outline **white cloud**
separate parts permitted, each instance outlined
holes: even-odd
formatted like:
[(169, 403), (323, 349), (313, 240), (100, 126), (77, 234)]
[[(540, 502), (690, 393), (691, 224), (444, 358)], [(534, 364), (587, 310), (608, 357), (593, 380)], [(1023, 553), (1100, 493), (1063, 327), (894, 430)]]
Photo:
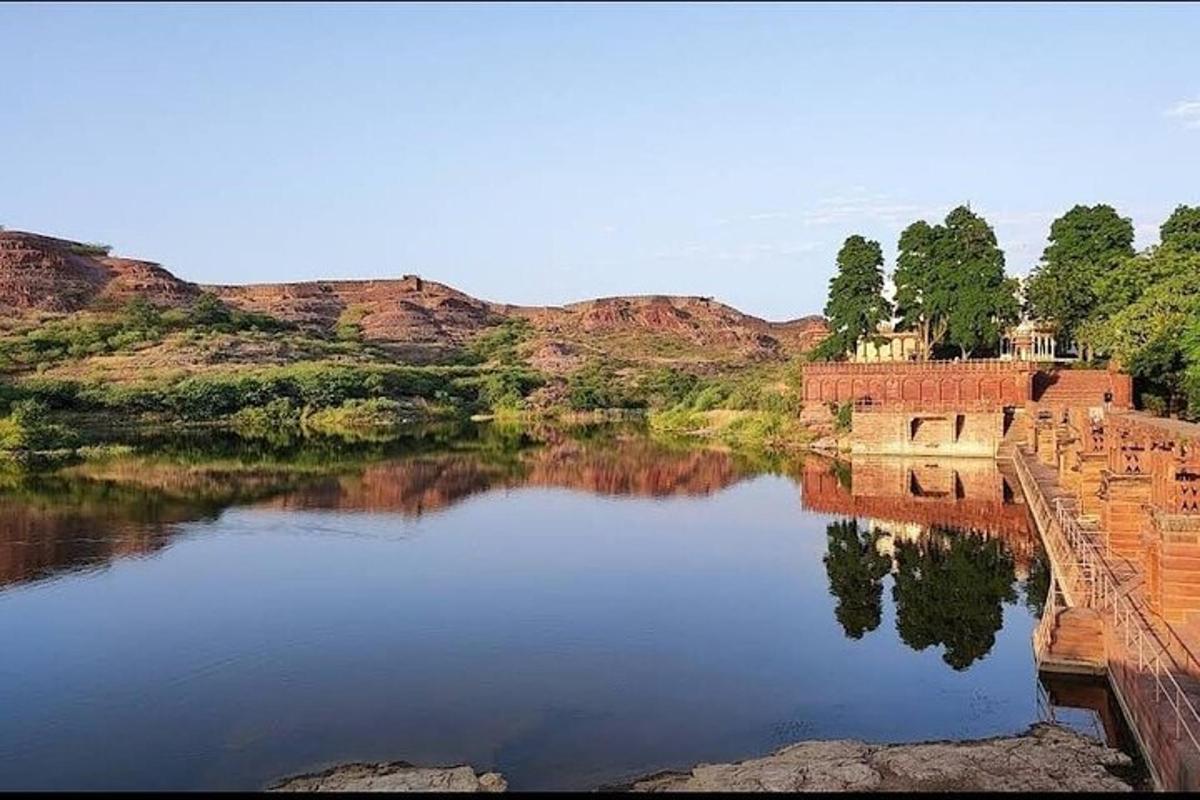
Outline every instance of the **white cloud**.
[(938, 217), (941, 209), (897, 201), (885, 194), (868, 192), (861, 187), (856, 187), (847, 194), (821, 199), (815, 206), (797, 215), (804, 225), (813, 226), (831, 225), (849, 222), (857, 224), (877, 223), (892, 226), (900, 224), (905, 225), (919, 218)]
[(841, 194), (823, 198), (804, 208), (767, 210), (735, 216), (727, 216), (716, 219), (716, 225), (723, 226), (745, 223), (758, 223), (788, 220), (805, 227), (816, 227), (848, 224), (869, 226), (873, 224), (891, 226), (904, 226), (918, 219), (940, 220), (951, 206), (937, 207), (900, 202), (886, 194), (870, 192), (866, 187), (856, 186)]
[(1185, 128), (1189, 128), (1200, 129), (1200, 99), (1194, 100), (1182, 100), (1177, 102), (1169, 109), (1165, 113), (1166, 116), (1179, 119)]
[(821, 249), (822, 243), (813, 241), (803, 242), (751, 242), (729, 247), (713, 246), (701, 243), (693, 243), (674, 248), (660, 250), (652, 254), (654, 258), (662, 260), (704, 260), (745, 263), (750, 263), (782, 257), (792, 257), (813, 252)]

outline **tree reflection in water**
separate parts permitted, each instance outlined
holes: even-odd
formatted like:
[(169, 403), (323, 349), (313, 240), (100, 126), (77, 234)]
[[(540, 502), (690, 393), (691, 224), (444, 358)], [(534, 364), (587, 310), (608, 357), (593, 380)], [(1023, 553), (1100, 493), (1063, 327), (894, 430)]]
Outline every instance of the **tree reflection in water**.
[(944, 645), (943, 660), (955, 670), (963, 670), (988, 653), (995, 643), (995, 635), (1003, 623), (1002, 603), (1016, 602), (1014, 562), (1001, 541), (973, 532), (959, 532), (934, 527), (918, 541), (897, 542), (895, 548), (896, 570), (893, 597), (895, 603), (897, 632), (906, 644), (918, 651), (937, 644)]
[[(846, 636), (856, 640), (879, 627), (882, 616), (883, 580), (890, 572), (894, 574), (892, 597), (896, 611), (896, 625), (900, 640), (918, 652), (936, 644), (944, 647), (943, 661), (956, 670), (963, 670), (988, 654), (1003, 623), (1003, 604), (1018, 601), (1014, 560), (1003, 541), (978, 532), (932, 527), (913, 541), (892, 540), (893, 556), (889, 557), (880, 545), (887, 533), (862, 528), (856, 520), (843, 520), (827, 524), (827, 550), (824, 560), (831, 594), (837, 599), (835, 616)], [(1023, 592), (1026, 605), (1036, 614), (1040, 614), (1050, 575), (1041, 555), (1033, 563)]]
[(890, 570), (891, 560), (877, 550), (875, 543), (876, 537), (866, 530), (860, 529), (856, 520), (841, 520), (827, 525), (827, 551), (824, 560), (832, 594), (838, 599), (835, 615), (847, 636), (858, 640), (867, 632), (875, 630), (881, 622), (883, 579)]
[(1044, 551), (1039, 548), (1030, 563), (1029, 574), (1024, 586), (1024, 602), (1026, 607), (1036, 619), (1040, 620), (1044, 612), (1046, 600), (1049, 592), (1052, 576), (1051, 568), (1048, 557)]

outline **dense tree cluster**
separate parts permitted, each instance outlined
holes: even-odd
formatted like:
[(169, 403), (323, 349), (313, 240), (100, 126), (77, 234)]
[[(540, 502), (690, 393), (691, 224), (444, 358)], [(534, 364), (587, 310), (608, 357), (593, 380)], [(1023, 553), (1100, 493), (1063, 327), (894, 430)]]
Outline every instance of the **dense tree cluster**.
[(1098, 288), (1109, 275), (1134, 254), (1134, 231), (1131, 219), (1120, 217), (1112, 207), (1107, 205), (1086, 206), (1078, 205), (1051, 224), (1049, 243), (1043, 254), (1041, 263), (1032, 271), (1026, 289), (1026, 301), (1033, 317), (1056, 321), (1060, 337), (1065, 340), (1075, 340), (1081, 325), (1094, 317), (1099, 297)]
[(1160, 244), (1128, 257), (1106, 272), (1096, 286), (1096, 311), (1080, 326), (1079, 337), (1101, 353), (1113, 357), (1134, 376), (1142, 405), (1149, 410), (1195, 418), (1200, 417), (1200, 207), (1179, 206), (1160, 228)]
[(1200, 206), (1179, 205), (1160, 228), (1160, 244), (1136, 252), (1132, 222), (1109, 205), (1076, 205), (1052, 223), (1045, 251), (1023, 286), (1005, 275), (1005, 257), (987, 220), (965, 207), (954, 208), (940, 225), (918, 220), (904, 229), (899, 238), (893, 279), (894, 304), (884, 294), (883, 261), (878, 244), (857, 235), (848, 238), (839, 255), (825, 310), (832, 334), (814, 353), (815, 358), (840, 359), (852, 352), (857, 341), (874, 333), (879, 323), (893, 319), (897, 330), (916, 331), (933, 358), (997, 355), (1003, 331), (1021, 317), (1023, 293), (1025, 315), (1053, 326), (1062, 351), (1074, 343), (1087, 361), (1114, 359), (1134, 376), (1138, 402), (1148, 410), (1200, 419)]
[[(964, 357), (995, 352), (1004, 329), (1018, 318), (1017, 283), (1004, 273), (1004, 255), (988, 222), (965, 206), (952, 209), (942, 224), (931, 225), (923, 220), (912, 224), (901, 233), (896, 268), (892, 276), (896, 287), (894, 308), (898, 330), (919, 330), (928, 353), (949, 351)], [(838, 271), (832, 279), (826, 312), (832, 333), (815, 355), (819, 358), (839, 358), (852, 350), (859, 338), (874, 333), (878, 323), (891, 319), (892, 305), (883, 295), (883, 260), (877, 243), (867, 242), (860, 236), (851, 236), (838, 257)], [(863, 242), (879, 253), (868, 269), (866, 259), (843, 257), (860, 251)]]

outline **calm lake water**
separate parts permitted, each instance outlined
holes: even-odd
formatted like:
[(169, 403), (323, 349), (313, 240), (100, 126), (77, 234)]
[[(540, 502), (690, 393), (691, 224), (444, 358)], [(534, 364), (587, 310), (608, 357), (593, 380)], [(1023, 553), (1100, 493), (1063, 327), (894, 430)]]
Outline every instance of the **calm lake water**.
[(1017, 733), (1039, 717), (1030, 636), (1046, 585), (1043, 562), (1012, 486), (992, 463), (825, 462), (761, 465), (718, 452), (657, 445), (634, 434), (542, 442), (453, 442), (359, 461), (337, 454), (287, 461), (222, 457), (210, 463), (188, 451), (87, 466), (72, 476), (11, 481), (0, 492), (0, 788), (259, 788), (278, 778), (351, 760), (399, 760), (500, 770), (514, 788), (590, 788), (665, 768), (753, 756), (802, 738), (849, 737), (888, 742)]

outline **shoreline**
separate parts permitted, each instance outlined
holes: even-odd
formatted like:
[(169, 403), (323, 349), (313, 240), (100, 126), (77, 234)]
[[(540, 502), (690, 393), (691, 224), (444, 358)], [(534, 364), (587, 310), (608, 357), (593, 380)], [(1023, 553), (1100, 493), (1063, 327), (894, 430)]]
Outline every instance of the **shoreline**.
[[(858, 740), (808, 740), (791, 744), (766, 755), (729, 763), (701, 763), (686, 771), (664, 770), (618, 784), (597, 786), (596, 791), (645, 792), (682, 791), (922, 791), (945, 792), (986, 791), (1087, 791), (1126, 792), (1144, 789), (1144, 780), (1129, 756), (1083, 734), (1053, 723), (1037, 722), (1020, 734), (981, 739), (872, 745)], [(507, 781), (500, 772), (476, 773), (471, 766), (419, 767), (403, 762), (369, 764), (354, 762), (279, 780), (268, 786), (267, 791), (474, 791), (507, 792)]]

